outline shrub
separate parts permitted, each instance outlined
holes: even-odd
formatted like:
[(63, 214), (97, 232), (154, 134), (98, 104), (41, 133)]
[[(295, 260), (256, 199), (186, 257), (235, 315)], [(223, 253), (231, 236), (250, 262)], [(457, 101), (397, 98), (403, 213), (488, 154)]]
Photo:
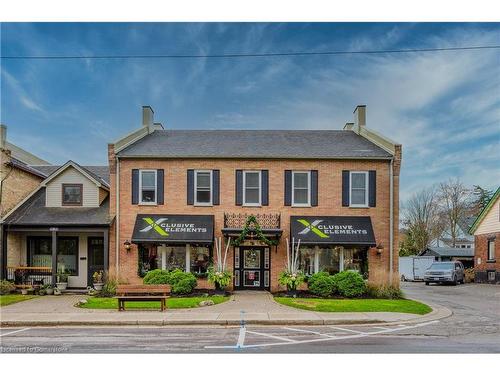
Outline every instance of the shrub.
[(366, 288), (366, 292), (367, 296), (374, 298), (393, 299), (400, 299), (404, 298), (403, 293), (399, 287), (392, 286), (388, 285), (379, 286), (373, 285), (368, 285)]
[(109, 278), (104, 284), (101, 291), (99, 292), (99, 296), (102, 297), (112, 297), (116, 295), (116, 292), (117, 282), (115, 279)]
[(147, 272), (143, 280), (144, 285), (145, 284), (170, 284), (170, 274), (167, 270), (156, 269), (151, 271)]
[(196, 286), (197, 282), (196, 278), (193, 274), (188, 272), (184, 272), (179, 269), (169, 272), (169, 283), (172, 287), (172, 292), (176, 294), (187, 294), (191, 293)]
[(228, 286), (231, 282), (232, 276), (230, 272), (228, 271), (223, 271), (221, 272), (217, 271), (212, 267), (211, 266), (208, 270), (208, 281), (216, 286), (216, 289), (222, 288), (222, 289)]
[(342, 296), (349, 297), (355, 297), (363, 295), (366, 291), (366, 287), (365, 282), (362, 277), (358, 272), (354, 271), (343, 271), (332, 276), (335, 287)]
[(0, 280), (0, 295), (5, 295), (10, 293), (15, 290), (15, 284), (6, 280), (2, 280), (1, 282)]
[(310, 292), (316, 295), (323, 297), (327, 297), (335, 292), (335, 285), (332, 277), (326, 272), (319, 272), (309, 277), (308, 286)]

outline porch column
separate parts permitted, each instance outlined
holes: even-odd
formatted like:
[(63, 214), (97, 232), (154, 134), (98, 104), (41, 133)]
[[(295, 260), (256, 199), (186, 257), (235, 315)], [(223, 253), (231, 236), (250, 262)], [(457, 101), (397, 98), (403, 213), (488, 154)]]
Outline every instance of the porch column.
[(103, 245), (104, 265), (104, 270), (107, 274), (109, 270), (109, 229), (105, 229), (103, 233)]
[(52, 234), (52, 278), (51, 283), (52, 281), (52, 286), (55, 286), (57, 281), (56, 279), (57, 271), (57, 228), (50, 228), (50, 230)]

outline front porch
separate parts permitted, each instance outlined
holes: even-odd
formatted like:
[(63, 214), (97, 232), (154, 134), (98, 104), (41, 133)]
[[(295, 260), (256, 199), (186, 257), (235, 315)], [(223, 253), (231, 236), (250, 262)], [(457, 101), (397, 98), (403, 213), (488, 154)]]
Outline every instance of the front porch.
[(92, 277), (95, 271), (107, 271), (109, 255), (108, 245), (109, 227), (38, 227), (4, 226), (2, 240), (3, 255), (2, 278), (14, 282), (16, 287), (23, 288), (49, 284), (55, 286), (63, 274), (67, 281), (67, 288), (84, 289), (92, 285)]

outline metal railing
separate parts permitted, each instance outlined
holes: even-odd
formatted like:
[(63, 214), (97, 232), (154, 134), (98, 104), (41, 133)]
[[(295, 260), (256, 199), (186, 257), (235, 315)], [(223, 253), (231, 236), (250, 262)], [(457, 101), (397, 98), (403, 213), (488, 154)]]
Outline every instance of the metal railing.
[[(254, 214), (259, 224), (262, 229), (280, 229), (280, 213), (272, 213), (268, 214), (260, 213), (258, 214)], [(250, 214), (244, 213), (224, 213), (224, 228), (243, 228)]]
[(52, 276), (52, 267), (35, 267), (13, 266), (7, 266), (7, 280), (13, 282), (17, 287), (40, 285), (50, 284)]

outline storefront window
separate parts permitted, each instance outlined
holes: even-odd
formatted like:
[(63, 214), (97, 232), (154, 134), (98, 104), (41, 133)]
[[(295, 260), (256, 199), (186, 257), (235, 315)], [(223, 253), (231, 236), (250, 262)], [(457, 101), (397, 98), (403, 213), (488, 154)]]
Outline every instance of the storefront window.
[(140, 277), (144, 277), (147, 272), (154, 269), (157, 269), (157, 251), (156, 246), (148, 245), (139, 245), (138, 252), (139, 254), (138, 274)]
[(305, 248), (301, 247), (300, 249), (299, 256), (299, 269), (303, 271), (305, 274), (310, 275), (314, 273), (315, 269), (314, 264), (315, 266), (315, 249), (313, 248)]
[(319, 248), (319, 265), (318, 270), (323, 271), (333, 274), (340, 272), (340, 248)]
[(344, 248), (344, 270), (354, 270), (360, 273), (366, 278), (367, 276), (367, 250), (358, 248)]
[(196, 274), (202, 275), (206, 273), (208, 269), (210, 260), (210, 252), (208, 246), (190, 246), (190, 271)]
[(163, 257), (164, 261), (162, 260), (161, 264), (163, 269), (169, 270), (180, 269), (184, 271), (186, 270), (186, 246), (169, 246), (165, 248), (165, 255), (162, 255), (163, 251), (159, 253), (159, 257)]
[[(71, 275), (78, 275), (78, 237), (57, 237), (57, 272), (67, 272)], [(52, 267), (52, 239), (49, 237), (30, 237), (28, 240), (28, 265), (34, 267)]]

